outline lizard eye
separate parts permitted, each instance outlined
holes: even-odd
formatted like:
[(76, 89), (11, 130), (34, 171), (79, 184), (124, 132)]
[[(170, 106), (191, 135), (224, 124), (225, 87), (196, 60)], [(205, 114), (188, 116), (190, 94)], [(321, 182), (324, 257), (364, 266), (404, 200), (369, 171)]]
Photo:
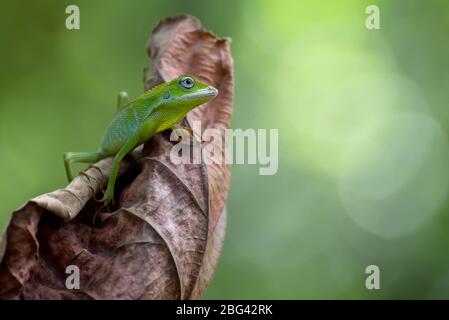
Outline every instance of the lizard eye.
[(195, 81), (190, 77), (184, 77), (180, 79), (179, 83), (182, 87), (186, 89), (190, 89), (195, 85)]

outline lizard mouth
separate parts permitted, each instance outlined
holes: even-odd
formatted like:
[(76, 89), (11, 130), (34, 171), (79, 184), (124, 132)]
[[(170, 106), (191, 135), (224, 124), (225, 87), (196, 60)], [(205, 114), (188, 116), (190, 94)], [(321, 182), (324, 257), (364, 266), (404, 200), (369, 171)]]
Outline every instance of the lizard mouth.
[(208, 86), (208, 87), (199, 90), (193, 93), (180, 97), (179, 100), (186, 100), (186, 101), (202, 99), (207, 99), (216, 97), (218, 93), (218, 90), (212, 86)]

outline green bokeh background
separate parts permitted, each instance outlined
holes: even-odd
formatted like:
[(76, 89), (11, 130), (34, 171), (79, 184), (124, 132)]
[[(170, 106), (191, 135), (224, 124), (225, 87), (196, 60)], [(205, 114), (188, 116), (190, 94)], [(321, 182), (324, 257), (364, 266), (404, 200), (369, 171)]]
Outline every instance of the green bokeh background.
[[(0, 14), (0, 200), (0, 224), (3, 228), (11, 212), (31, 197), (66, 185), (61, 153), (76, 150), (95, 150), (104, 128), (113, 114), (117, 91), (127, 90), (133, 98), (142, 92), (141, 70), (147, 63), (146, 44), (149, 33), (161, 18), (182, 13), (196, 15), (206, 28), (221, 36), (231, 36), (235, 70), (235, 105), (232, 128), (279, 128), (279, 170), (275, 176), (259, 176), (258, 165), (234, 165), (228, 205), (229, 210), (227, 235), (220, 262), (205, 298), (245, 299), (356, 298), (449, 298), (449, 102), (449, 2), (409, 0), (381, 1), (162, 1), (7, 1), (2, 3)], [(81, 12), (81, 30), (70, 31), (65, 28), (65, 6), (79, 4)], [(381, 273), (381, 290), (365, 289), (365, 267), (372, 264), (379, 266)], [(367, 30), (365, 9), (371, 3), (380, 7), (381, 30)]]

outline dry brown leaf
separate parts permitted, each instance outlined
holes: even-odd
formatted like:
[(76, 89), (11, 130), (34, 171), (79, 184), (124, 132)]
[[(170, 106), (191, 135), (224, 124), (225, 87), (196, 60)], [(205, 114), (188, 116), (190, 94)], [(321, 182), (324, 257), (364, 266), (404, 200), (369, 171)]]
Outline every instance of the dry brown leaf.
[[(117, 210), (111, 213), (102, 210), (92, 197), (104, 188), (111, 165), (111, 159), (102, 160), (74, 180), (68, 187), (34, 198), (14, 213), (0, 243), (0, 299), (200, 299), (212, 276), (223, 243), (226, 220), (225, 204), (229, 185), (230, 169), (228, 165), (210, 164), (197, 164), (175, 165), (170, 161), (169, 154), (173, 144), (168, 138), (168, 134), (164, 133), (156, 136), (146, 143), (143, 149), (136, 150), (123, 163), (116, 193), (118, 200)], [(220, 40), (210, 33), (203, 30), (198, 20), (189, 16), (179, 16), (162, 20), (153, 32), (148, 50), (153, 63), (151, 80), (144, 85), (149, 88), (164, 81), (170, 80), (183, 73), (191, 73), (220, 90), (216, 99), (188, 114), (187, 121), (200, 120), (203, 131), (208, 128), (219, 129), (224, 139), (224, 130), (229, 127), (232, 110), (233, 88), (233, 73), (229, 39)], [(70, 264), (80, 267), (80, 290), (70, 290), (65, 287), (66, 269)]]

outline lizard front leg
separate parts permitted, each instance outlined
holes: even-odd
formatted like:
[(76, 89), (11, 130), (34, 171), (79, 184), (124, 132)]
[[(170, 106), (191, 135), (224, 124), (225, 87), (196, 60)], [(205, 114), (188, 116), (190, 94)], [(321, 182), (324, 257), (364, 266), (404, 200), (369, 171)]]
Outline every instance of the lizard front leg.
[(105, 192), (103, 197), (100, 201), (106, 204), (110, 203), (114, 204), (114, 190), (120, 164), (120, 161), (137, 145), (139, 138), (139, 134), (137, 130), (137, 133), (132, 136), (121, 148), (117, 154), (115, 155), (113, 164), (110, 175), (108, 181), (106, 192)]

